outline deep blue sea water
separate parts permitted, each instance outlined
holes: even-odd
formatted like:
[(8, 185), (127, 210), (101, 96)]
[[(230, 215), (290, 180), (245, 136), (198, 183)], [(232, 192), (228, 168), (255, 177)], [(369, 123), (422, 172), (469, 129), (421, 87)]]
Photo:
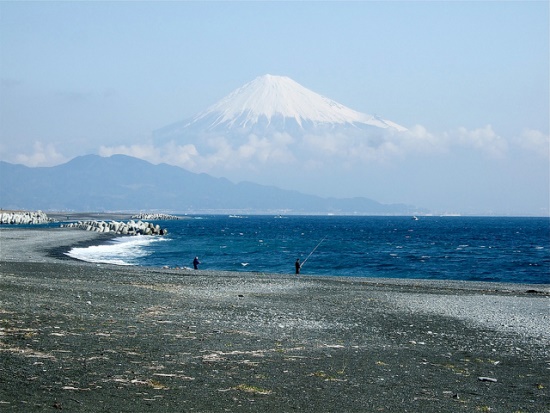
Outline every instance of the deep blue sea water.
[(381, 217), (317, 216), (204, 216), (189, 217), (176, 221), (153, 221), (169, 231), (165, 237), (121, 237), (105, 245), (71, 250), (71, 256), (89, 261), (156, 267), (192, 267), (192, 260), (197, 255), (201, 263), (198, 269), (265, 272), (286, 274), (293, 273), (295, 259), (301, 258), (303, 275), (322, 275), (482, 281), (550, 284), (550, 218), (456, 217)]

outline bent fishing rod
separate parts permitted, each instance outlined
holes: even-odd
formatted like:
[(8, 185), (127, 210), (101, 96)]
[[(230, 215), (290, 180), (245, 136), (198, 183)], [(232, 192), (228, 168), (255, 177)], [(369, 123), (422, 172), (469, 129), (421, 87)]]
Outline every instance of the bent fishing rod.
[(304, 266), (306, 262), (315, 251), (327, 237), (326, 235), (315, 247), (306, 258), (302, 263), (300, 266), (300, 268)]

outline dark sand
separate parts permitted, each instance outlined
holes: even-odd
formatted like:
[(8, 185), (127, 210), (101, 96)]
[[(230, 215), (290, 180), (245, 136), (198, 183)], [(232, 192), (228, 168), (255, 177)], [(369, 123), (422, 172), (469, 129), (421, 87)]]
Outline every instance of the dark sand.
[(97, 242), (99, 235), (80, 231), (0, 228), (0, 412), (66, 411), (71, 412), (356, 412), (550, 412), (549, 286), (320, 277), (139, 268), (89, 264), (63, 258), (62, 252), (78, 242)]

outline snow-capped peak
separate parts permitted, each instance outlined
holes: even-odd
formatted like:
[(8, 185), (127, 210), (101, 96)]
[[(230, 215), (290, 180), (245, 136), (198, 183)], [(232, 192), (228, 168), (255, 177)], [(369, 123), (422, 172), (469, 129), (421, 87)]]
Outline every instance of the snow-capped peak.
[(294, 119), (301, 127), (304, 121), (312, 122), (316, 124), (365, 124), (385, 128), (391, 127), (400, 130), (407, 129), (394, 123), (353, 110), (332, 100), (322, 96), (302, 86), (288, 77), (271, 75), (267, 74), (259, 77), (237, 89), (201, 113), (194, 117), (191, 124), (207, 117), (212, 117), (216, 119), (212, 127), (223, 124), (244, 127), (256, 124), (260, 118), (265, 117), (269, 123), (274, 116)]

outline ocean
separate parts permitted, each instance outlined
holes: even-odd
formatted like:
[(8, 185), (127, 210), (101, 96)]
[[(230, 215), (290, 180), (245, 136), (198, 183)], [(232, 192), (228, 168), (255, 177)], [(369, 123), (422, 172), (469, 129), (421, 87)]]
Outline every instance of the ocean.
[(73, 248), (67, 255), (84, 261), (153, 267), (191, 268), (195, 255), (200, 261), (199, 269), (294, 274), (294, 262), (299, 258), (302, 264), (302, 275), (318, 275), (480, 281), (545, 284), (550, 284), (550, 218), (454, 217), (392, 217), (309, 216), (227, 216), (205, 215), (201, 216), (187, 216), (175, 221), (150, 221), (168, 229), (168, 235), (160, 237), (142, 236), (118, 237), (105, 244), (83, 248)]
[(294, 262), (299, 258), (302, 264), (301, 275), (403, 278), (546, 284), (550, 283), (550, 218), (496, 217), (383, 217), (319, 216), (205, 216), (185, 216), (182, 220), (150, 221), (168, 229), (168, 235), (160, 237), (142, 236), (118, 237), (105, 244), (83, 248), (74, 248), (67, 254), (74, 258), (91, 262), (154, 267), (191, 267), (195, 255), (200, 259), (199, 269), (294, 274)]

